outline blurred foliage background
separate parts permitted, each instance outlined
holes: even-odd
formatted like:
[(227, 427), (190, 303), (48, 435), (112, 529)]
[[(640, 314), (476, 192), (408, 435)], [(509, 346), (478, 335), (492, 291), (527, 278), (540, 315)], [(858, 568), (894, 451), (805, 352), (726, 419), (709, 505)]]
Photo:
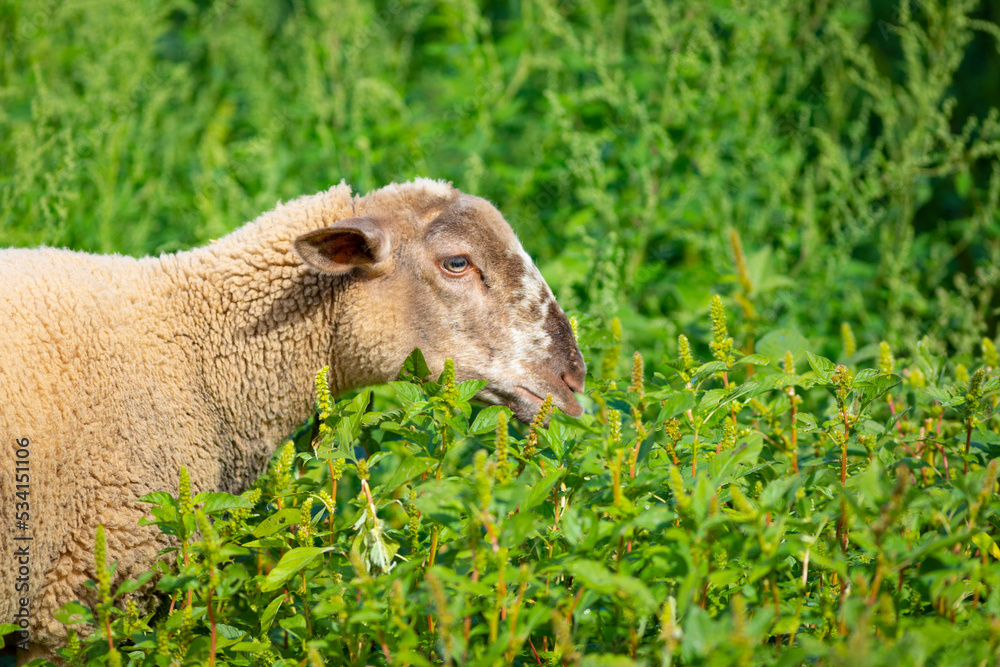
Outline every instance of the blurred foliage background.
[(982, 337), (996, 337), (1000, 276), (1000, 85), (1000, 3), (960, 1), (657, 1), (541, 0), (484, 2), (251, 0), (154, 2), (139, 0), (4, 0), (0, 13), (0, 245), (49, 245), (138, 255), (184, 249), (216, 238), (282, 201), (345, 181), (361, 192), (419, 175), (449, 179), (460, 189), (489, 198), (505, 212), (566, 308), (604, 322), (618, 316), (628, 345), (645, 351), (654, 368), (683, 330), (707, 351), (705, 320), (710, 294), (719, 292), (744, 315), (740, 340), (752, 340), (757, 325), (799, 330), (817, 351), (836, 351), (842, 322), (853, 324), (861, 350), (881, 339), (906, 350), (926, 338), (961, 356), (971, 354)]

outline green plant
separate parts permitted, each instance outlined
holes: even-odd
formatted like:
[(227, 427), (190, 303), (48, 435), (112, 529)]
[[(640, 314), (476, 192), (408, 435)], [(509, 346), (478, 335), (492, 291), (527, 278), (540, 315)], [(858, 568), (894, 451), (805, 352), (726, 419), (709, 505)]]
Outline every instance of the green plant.
[(990, 3), (892, 0), (845, 0), (837, 3), (559, 0), (468, 3), (458, 8), (422, 0), (349, 1), (336, 3), (254, 0), (177, 3), (116, 2), (109, 12), (78, 3), (15, 0), (0, 10), (0, 36), (7, 56), (0, 61), (0, 245), (52, 244), (99, 252), (154, 253), (206, 243), (281, 201), (346, 181), (361, 192), (418, 175), (451, 179), (461, 189), (496, 200), (530, 248), (563, 305), (607, 322), (619, 317), (627, 345), (643, 351), (653, 370), (681, 331), (696, 335), (710, 292), (733, 293), (742, 311), (740, 341), (753, 346), (752, 327), (779, 326), (816, 336), (816, 353), (834, 354), (843, 321), (856, 327), (859, 353), (882, 339), (903, 353), (926, 334), (969, 356), (983, 337), (995, 338), (1000, 232), (994, 212), (1000, 207), (1000, 92), (988, 75), (997, 69), (998, 9)]
[[(994, 540), (1000, 526), (1000, 420), (991, 410), (1000, 392), (1000, 378), (976, 371), (969, 386), (913, 380), (914, 372), (841, 366), (803, 348), (780, 355), (757, 354), (713, 360), (666, 359), (667, 372), (647, 377), (637, 354), (630, 379), (610, 380), (592, 394), (594, 411), (575, 421), (554, 414), (548, 427), (512, 428), (505, 407), (472, 408), (468, 402), (483, 383), (455, 381), (450, 364), (437, 382), (419, 382), (427, 370), (418, 351), (408, 361), (398, 382), (333, 403), (318, 375), (320, 421), (314, 437), (282, 448), (268, 474), (243, 496), (151, 494), (152, 522), (179, 541), (171, 571), (158, 581), (172, 613), (151, 623), (111, 607), (103, 584), (99, 612), (115, 619), (64, 655), (89, 662), (110, 661), (109, 636), (125, 664), (292, 664), (407, 665), (446, 664), (776, 664), (837, 660), (849, 654), (856, 664), (954, 664), (992, 659), (1000, 645), (1000, 552)], [(762, 334), (757, 349), (776, 350), (794, 340), (781, 330)], [(929, 354), (895, 363), (947, 369), (948, 360)], [(972, 437), (967, 432), (972, 397), (977, 401)], [(719, 304), (712, 309), (716, 330), (723, 316)]]

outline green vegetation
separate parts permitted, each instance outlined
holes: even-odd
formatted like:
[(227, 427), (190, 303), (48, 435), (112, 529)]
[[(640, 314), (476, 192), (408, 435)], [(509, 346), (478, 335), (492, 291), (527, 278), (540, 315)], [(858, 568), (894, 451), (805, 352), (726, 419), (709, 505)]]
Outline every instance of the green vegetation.
[(589, 413), (579, 421), (554, 415), (549, 429), (508, 424), (505, 410), (468, 407), (476, 385), (417, 381), (419, 357), (394, 385), (321, 402), (318, 419), (276, 457), (271, 472), (241, 497), (154, 494), (152, 520), (180, 540), (174, 568), (156, 584), (166, 600), (156, 618), (139, 617), (124, 588), (114, 605), (102, 557), (95, 582), (105, 602), (95, 611), (67, 609), (97, 629), (65, 649), (78, 663), (151, 664), (324, 664), (994, 664), (1000, 648), (1000, 517), (997, 323), (1000, 312), (1000, 8), (963, 0), (796, 2), (533, 0), (500, 3), (264, 1), (11, 1), (0, 6), (0, 245), (61, 245), (98, 252), (155, 253), (204, 244), (283, 201), (346, 180), (359, 192), (422, 174), (497, 201), (577, 325), (588, 366)]
[(456, 382), (449, 366), (437, 382), (414, 382), (427, 371), (418, 352), (410, 359), (399, 382), (334, 403), (319, 373), (318, 425), (282, 447), (268, 474), (240, 497), (217, 493), (192, 497), (183, 474), (180, 493), (147, 495), (155, 524), (179, 540), (174, 567), (158, 581), (166, 609), (154, 620), (112, 607), (101, 543), (96, 550), (101, 597), (98, 615), (72, 604), (65, 615), (97, 626), (97, 632), (63, 652), (71, 664), (194, 665), (467, 665), (796, 664), (991, 664), (1000, 649), (1000, 497), (998, 493), (999, 419), (991, 416), (1000, 392), (992, 347), (973, 375), (927, 350), (915, 358), (895, 359), (886, 344), (874, 370), (836, 363), (805, 350), (803, 339), (780, 329), (763, 335), (758, 345), (778, 355), (735, 357), (720, 300), (712, 308), (714, 360), (703, 363), (685, 352), (649, 379), (636, 352), (631, 378), (604, 379), (589, 393), (593, 410), (578, 421), (556, 415), (544, 430), (544, 413), (528, 429), (512, 429), (507, 408), (471, 409), (468, 400), (483, 383)]

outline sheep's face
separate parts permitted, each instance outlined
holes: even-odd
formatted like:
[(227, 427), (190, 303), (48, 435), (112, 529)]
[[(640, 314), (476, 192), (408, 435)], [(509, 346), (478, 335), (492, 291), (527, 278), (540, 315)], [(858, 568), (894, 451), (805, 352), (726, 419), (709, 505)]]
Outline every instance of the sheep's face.
[(520, 421), (531, 421), (545, 396), (551, 393), (555, 405), (571, 416), (583, 414), (573, 392), (583, 392), (586, 367), (567, 319), (536, 267), (500, 213), (484, 199), (459, 193), (447, 186), (429, 180), (400, 186), (389, 186), (358, 200), (359, 216), (297, 238), (296, 248), (307, 264), (330, 273), (350, 272), (353, 289), (363, 291), (366, 303), (405, 313), (395, 331), (381, 334), (380, 354), (391, 351), (393, 374), (411, 350), (419, 346), (433, 372), (440, 372), (447, 357), (454, 360), (457, 379), (485, 379), (488, 384), (476, 397), (485, 403), (508, 405)]

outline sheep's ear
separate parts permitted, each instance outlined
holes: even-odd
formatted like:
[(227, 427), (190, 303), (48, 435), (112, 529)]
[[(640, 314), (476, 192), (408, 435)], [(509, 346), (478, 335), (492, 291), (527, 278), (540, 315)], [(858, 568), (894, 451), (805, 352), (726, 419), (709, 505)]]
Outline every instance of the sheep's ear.
[(375, 267), (389, 256), (389, 237), (376, 220), (369, 217), (358, 217), (340, 221), (328, 227), (301, 235), (294, 240), (294, 249), (306, 264), (322, 272), (338, 275), (345, 273), (356, 267)]

